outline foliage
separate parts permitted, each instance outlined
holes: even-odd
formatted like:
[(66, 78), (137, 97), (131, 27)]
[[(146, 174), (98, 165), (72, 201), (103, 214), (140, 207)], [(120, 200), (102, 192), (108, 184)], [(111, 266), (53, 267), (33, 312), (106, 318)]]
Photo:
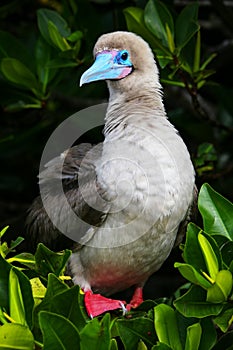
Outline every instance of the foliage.
[[(38, 26), (40, 33), (35, 43), (33, 59), (33, 64), (29, 63), (32, 61), (31, 56), (24, 45), (10, 34), (0, 30), (0, 57), (1, 61), (0, 70), (7, 81), (14, 84), (16, 91), (15, 101), (7, 105), (7, 110), (10, 111), (26, 108), (42, 108), (44, 101), (48, 99), (51, 90), (57, 84), (57, 80), (61, 79), (61, 73), (60, 68), (65, 67), (77, 67), (81, 62), (78, 57), (81, 44), (81, 40), (83, 35), (79, 30), (72, 32), (64, 18), (55, 11), (47, 9), (38, 9), (37, 16)], [(20, 100), (17, 101), (17, 92), (23, 90), (20, 94)]]
[[(144, 10), (133, 7), (128, 8), (124, 11), (129, 30), (135, 31), (146, 39), (151, 45), (162, 69), (169, 65), (171, 72), (164, 81), (171, 84), (185, 87), (194, 93), (206, 83), (206, 79), (215, 71), (205, 69), (215, 56), (215, 54), (211, 54), (205, 61), (201, 63), (201, 44), (200, 27), (198, 23), (198, 3), (195, 2), (185, 7), (175, 19), (175, 21), (167, 6), (162, 1), (149, 0)], [(187, 55), (187, 48), (192, 51), (192, 55)], [(188, 74), (185, 77), (184, 73)]]
[[(103, 316), (90, 320), (85, 312), (83, 300), (83, 293), (78, 286), (72, 285), (69, 276), (65, 276), (65, 268), (71, 252), (67, 250), (57, 253), (52, 252), (42, 244), (38, 245), (35, 256), (25, 253), (10, 256), (18, 243), (14, 242), (8, 248), (5, 242), (1, 242), (0, 273), (0, 323), (0, 349), (12, 348), (33, 349), (88, 349), (118, 349), (123, 348), (127, 350), (141, 349), (204, 350), (231, 349), (232, 343), (232, 333), (230, 329), (233, 322), (232, 292), (233, 254), (233, 234), (232, 227), (233, 205), (227, 200), (211, 188), (208, 184), (204, 184), (199, 193), (198, 206), (203, 219), (203, 230), (191, 222), (187, 230), (186, 241), (182, 248), (184, 263), (176, 263), (175, 265), (183, 276), (190, 282), (179, 289), (170, 299), (148, 300), (124, 316), (121, 312), (107, 313)], [(1, 232), (1, 240), (6, 230), (4, 228)]]

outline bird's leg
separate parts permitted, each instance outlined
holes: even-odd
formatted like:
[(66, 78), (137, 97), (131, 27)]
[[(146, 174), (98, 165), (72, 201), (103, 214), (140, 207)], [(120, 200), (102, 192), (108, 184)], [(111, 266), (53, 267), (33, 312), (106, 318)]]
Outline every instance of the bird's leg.
[(130, 311), (131, 308), (135, 308), (139, 306), (144, 300), (143, 299), (143, 287), (139, 286), (135, 288), (134, 293), (130, 302), (126, 307), (127, 311)]
[(84, 301), (85, 305), (88, 315), (92, 318), (101, 314), (105, 312), (117, 309), (122, 309), (124, 314), (127, 311), (124, 305), (126, 302), (124, 301), (107, 298), (99, 294), (95, 294), (90, 290), (86, 290), (88, 291), (84, 291)]

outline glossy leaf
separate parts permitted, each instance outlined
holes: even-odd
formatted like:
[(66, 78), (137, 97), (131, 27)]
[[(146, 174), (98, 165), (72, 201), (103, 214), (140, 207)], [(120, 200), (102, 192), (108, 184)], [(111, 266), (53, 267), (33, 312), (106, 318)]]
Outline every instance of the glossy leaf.
[(89, 322), (83, 329), (80, 333), (81, 341), (81, 350), (92, 349), (104, 350), (109, 348), (110, 346), (110, 314), (106, 314), (102, 319), (100, 323), (97, 318), (94, 319)]
[(219, 267), (218, 260), (210, 243), (206, 237), (201, 233), (199, 233), (198, 236), (198, 240), (204, 257), (206, 264), (208, 272), (210, 276), (214, 281), (219, 271)]
[(189, 281), (195, 284), (197, 284), (201, 286), (206, 289), (208, 289), (211, 285), (211, 283), (198, 272), (192, 265), (181, 263), (175, 263), (174, 266), (179, 269), (179, 271), (182, 275), (185, 278)]
[(145, 8), (145, 23), (148, 28), (153, 34), (156, 37), (161, 40), (162, 44), (169, 48), (169, 44), (166, 27), (169, 28), (170, 37), (173, 37), (174, 33), (174, 25), (172, 16), (168, 9), (161, 1), (155, 0), (149, 0)]
[(225, 198), (211, 188), (211, 186), (205, 183), (201, 188), (199, 195), (198, 202), (198, 206), (203, 218), (204, 226), (205, 231), (212, 235), (222, 235), (226, 237), (231, 240), (233, 240), (233, 227), (232, 223), (233, 211), (233, 204)]
[(70, 49), (71, 48), (70, 46), (64, 37), (59, 33), (58, 29), (52, 21), (48, 21), (48, 29), (51, 41), (52, 41), (55, 46), (56, 47), (60, 49), (61, 51), (65, 51)]
[(233, 308), (230, 304), (229, 307), (221, 313), (218, 316), (214, 318), (214, 321), (221, 330), (222, 332), (226, 332), (231, 326), (233, 322)]
[(202, 328), (202, 331), (201, 338), (198, 350), (208, 350), (212, 349), (212, 346), (216, 343), (217, 335), (216, 328), (212, 320), (212, 317), (205, 317), (207, 318), (203, 318), (199, 321)]
[(137, 350), (147, 350), (148, 349), (144, 342), (142, 341), (140, 341), (138, 345)]
[(75, 286), (71, 288), (66, 290), (65, 291), (54, 296), (50, 302), (50, 311), (63, 316), (67, 318), (69, 320), (76, 326), (79, 331), (84, 327), (86, 323), (80, 308), (80, 290), (79, 286)]
[(185, 346), (185, 350), (199, 350), (199, 347), (202, 333), (202, 329), (200, 323), (195, 323), (187, 328), (187, 334)]
[(112, 338), (110, 342), (110, 350), (118, 350), (118, 347), (116, 339)]
[(9, 275), (11, 268), (12, 268), (10, 264), (6, 262), (6, 261), (0, 254), (0, 272), (1, 270), (0, 277), (0, 306), (6, 310), (9, 314)]
[(177, 310), (183, 315), (187, 317), (194, 317), (201, 318), (210, 316), (214, 315), (215, 316), (219, 314), (222, 311), (224, 304), (216, 304), (210, 303), (206, 301), (206, 293), (201, 287), (194, 285), (184, 294), (184, 295), (178, 298), (174, 301), (174, 304)]
[(175, 45), (174, 41), (173, 36), (169, 27), (167, 23), (166, 22), (166, 27), (165, 25), (167, 36), (167, 40), (169, 49), (171, 52), (172, 54), (175, 50)]
[(155, 328), (159, 341), (169, 346), (173, 349), (180, 350), (182, 350), (182, 347), (179, 335), (176, 313), (171, 307), (165, 304), (160, 304), (154, 308), (154, 318)]
[(145, 25), (144, 18), (144, 12), (142, 9), (135, 7), (129, 7), (124, 10), (124, 13), (127, 25), (128, 30), (133, 32), (141, 36), (150, 44), (153, 49), (159, 49), (165, 54), (170, 55), (170, 51), (162, 44), (161, 40), (157, 38), (149, 31)]
[(48, 281), (46, 295), (45, 294), (46, 299), (50, 300), (51, 302), (51, 298), (67, 290), (68, 290), (68, 286), (53, 274), (51, 272), (48, 276)]
[(34, 301), (32, 293), (32, 289), (31, 286), (30, 281), (26, 275), (21, 271), (20, 270), (13, 267), (15, 274), (17, 275), (20, 288), (22, 295), (22, 300), (24, 304), (25, 316), (26, 321), (28, 326), (31, 328), (32, 326), (33, 321), (32, 318), (32, 314), (34, 306)]
[(55, 11), (43, 8), (37, 11), (37, 15), (38, 25), (40, 31), (45, 40), (51, 45), (55, 44), (52, 42), (49, 31), (49, 24), (48, 26), (49, 21), (53, 23), (56, 27), (61, 36), (65, 38), (69, 36), (71, 33), (70, 29), (68, 26), (67, 22)]
[(13, 58), (3, 58), (1, 62), (1, 70), (4, 75), (9, 81), (26, 88), (30, 90), (37, 89), (38, 89), (38, 83), (36, 78), (34, 74), (22, 63), (18, 60)]
[(23, 300), (22, 294), (18, 278), (16, 274), (13, 269), (11, 269), (9, 275), (9, 297), (10, 315), (13, 320), (17, 323), (21, 324), (25, 326), (27, 325), (25, 317), (25, 312), (24, 303), (27, 300)]
[(189, 223), (187, 228), (186, 239), (184, 248), (183, 257), (185, 262), (191, 265), (198, 271), (203, 271), (207, 268), (206, 267), (205, 261), (202, 253), (200, 247), (198, 240), (198, 235), (200, 231), (202, 231), (199, 227), (192, 223)]
[(179, 49), (183, 48), (190, 40), (199, 29), (198, 18), (198, 3), (196, 2), (187, 6), (182, 10), (177, 18), (175, 25), (176, 40), (176, 44)]
[[(198, 30), (197, 33), (196, 41), (195, 46), (194, 57), (193, 68), (193, 72), (197, 72), (200, 68), (201, 51), (201, 37), (200, 30)], [(213, 145), (212, 146), (213, 148)]]
[(147, 346), (151, 346), (156, 343), (156, 338), (155, 334), (153, 321), (151, 319), (143, 317), (139, 317), (132, 319), (118, 319), (116, 324), (119, 334), (124, 345), (127, 350), (136, 350), (140, 338)]
[(226, 270), (222, 270), (220, 271), (219, 271), (216, 277), (215, 283), (207, 290), (207, 301), (214, 303), (221, 303), (226, 301), (227, 300), (232, 289), (233, 284), (232, 275), (230, 271)]
[(59, 276), (64, 270), (67, 262), (71, 254), (71, 250), (65, 250), (61, 253), (57, 253), (53, 252), (41, 243), (37, 246), (37, 249), (35, 255), (36, 267), (35, 267), (37, 272), (46, 277), (49, 273), (53, 273), (57, 276)]
[(35, 349), (34, 344), (34, 338), (29, 328), (19, 324), (13, 323), (7, 323), (1, 326), (0, 327), (0, 349), (3, 350), (17, 349), (24, 350), (31, 350)]
[(73, 349), (80, 350), (80, 337), (77, 328), (68, 320), (64, 317), (50, 312), (41, 311), (39, 315), (39, 319), (40, 325), (43, 335), (43, 344), (44, 342), (43, 350), (68, 350)]
[(74, 32), (67, 37), (66, 38), (67, 40), (71, 42), (75, 42), (81, 40), (83, 37), (83, 33), (80, 31), (78, 30)]

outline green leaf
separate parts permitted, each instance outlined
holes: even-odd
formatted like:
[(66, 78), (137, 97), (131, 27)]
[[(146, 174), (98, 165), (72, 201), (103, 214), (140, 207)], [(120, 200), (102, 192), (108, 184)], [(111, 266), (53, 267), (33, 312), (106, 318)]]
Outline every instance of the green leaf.
[(36, 65), (37, 73), (39, 80), (43, 87), (43, 92), (46, 93), (47, 84), (54, 78), (58, 70), (54, 69), (50, 69), (47, 65), (50, 60), (51, 60), (52, 54), (52, 47), (44, 40), (42, 36), (39, 36), (36, 43), (35, 50)]
[(140, 340), (138, 345), (137, 350), (147, 350), (148, 349), (144, 342)]
[(52, 298), (57, 295), (69, 289), (69, 287), (52, 273), (51, 272), (48, 276), (48, 280), (47, 289), (45, 297), (50, 304)]
[(146, 25), (156, 38), (160, 39), (163, 44), (164, 45), (169, 48), (169, 41), (168, 39), (166, 27), (169, 28), (170, 37), (174, 38), (173, 37), (174, 33), (174, 25), (172, 16), (168, 9), (161, 1), (155, 0), (149, 0), (145, 8), (145, 21)]
[(122, 341), (124, 345), (127, 350), (135, 350), (137, 346), (140, 339), (149, 347), (156, 343), (156, 338), (154, 329), (154, 325), (152, 320), (145, 317), (139, 317), (132, 319), (118, 319), (116, 323), (117, 328)]
[(199, 350), (200, 341), (201, 339), (202, 329), (200, 323), (195, 323), (187, 328), (187, 334), (185, 346), (185, 350)]
[(80, 290), (79, 286), (75, 286), (63, 292), (58, 294), (53, 297), (50, 303), (50, 311), (52, 312), (63, 316), (69, 320), (76, 326), (79, 331), (86, 325), (86, 322), (81, 311), (79, 303), (80, 303)]
[(32, 293), (32, 289), (31, 286), (30, 281), (26, 275), (21, 271), (18, 269), (14, 267), (13, 268), (13, 269), (18, 278), (18, 280), (20, 288), (22, 295), (22, 299), (24, 306), (25, 313), (25, 317), (27, 324), (31, 329), (32, 325), (32, 321), (33, 322), (32, 318), (32, 314), (34, 306), (34, 301)]
[(218, 315), (218, 316), (214, 318), (214, 321), (221, 330), (221, 331), (225, 333), (231, 326), (233, 322), (233, 307), (230, 306), (230, 307), (225, 310)]
[(81, 343), (81, 350), (91, 349), (102, 350), (109, 349), (110, 345), (110, 314), (107, 313), (102, 319), (100, 323), (97, 318), (94, 319), (89, 322), (83, 329), (80, 333)]
[(194, 285), (184, 294), (184, 295), (178, 298), (174, 301), (174, 304), (177, 310), (183, 315), (187, 317), (193, 317), (202, 318), (214, 315), (215, 316), (219, 314), (222, 310), (224, 305), (222, 304), (216, 304), (210, 303), (206, 301), (206, 293), (201, 287)]
[(159, 341), (169, 346), (173, 349), (180, 350), (182, 350), (182, 347), (179, 335), (176, 313), (171, 307), (165, 304), (158, 304), (154, 309), (154, 318), (155, 328)]
[(35, 65), (31, 55), (27, 49), (16, 37), (12, 35), (8, 32), (2, 31), (0, 31), (0, 60), (3, 58), (14, 58), (21, 62), (31, 70), (34, 71)]
[(22, 253), (15, 255), (11, 258), (9, 258), (6, 260), (10, 263), (18, 262), (19, 263), (25, 266), (30, 268), (34, 268), (35, 264), (34, 255), (30, 253)]
[(56, 27), (61, 36), (65, 38), (68, 37), (71, 33), (70, 29), (68, 26), (67, 22), (55, 11), (43, 8), (37, 11), (37, 14), (38, 26), (41, 33), (44, 38), (49, 44), (53, 46), (54, 43), (51, 39), (49, 31), (49, 21), (53, 23)]
[(56, 47), (60, 49), (61, 51), (65, 51), (71, 49), (70, 45), (68, 43), (64, 37), (62, 37), (58, 30), (58, 29), (52, 21), (48, 21), (48, 29), (51, 41), (52, 41), (55, 46)]
[(232, 223), (233, 211), (233, 204), (225, 198), (211, 188), (211, 186), (205, 183), (200, 190), (198, 201), (198, 206), (203, 218), (204, 226), (205, 231), (212, 235), (222, 235), (231, 240), (233, 240), (233, 227)]
[(0, 231), (0, 237), (1, 239), (9, 227), (9, 225), (5, 227)]
[[(17, 309), (14, 308), (17, 307), (17, 303), (14, 303), (18, 300), (20, 304), (19, 306), (21, 307), (23, 302), (24, 315), (28, 326), (31, 327), (32, 325), (32, 311), (34, 306), (34, 302), (30, 283), (29, 279), (19, 270), (13, 267), (8, 263), (0, 256), (0, 306), (5, 309), (8, 314), (13, 311), (13, 315), (17, 317)], [(11, 277), (10, 272), (13, 268), (14, 272), (15, 273), (11, 272)], [(20, 297), (20, 293), (22, 294), (22, 298)], [(11, 305), (11, 310), (9, 309)], [(12, 309), (13, 305), (15, 307)], [(13, 282), (13, 284), (10, 283)]]
[(183, 255), (184, 261), (191, 265), (198, 271), (203, 271), (207, 268), (206, 267), (205, 261), (202, 253), (200, 249), (200, 246), (198, 240), (198, 235), (200, 231), (202, 231), (199, 227), (192, 223), (189, 223), (187, 229), (186, 238)]
[(3, 308), (9, 313), (9, 274), (12, 267), (9, 263), (6, 262), (4, 258), (0, 255), (0, 272), (1, 270), (0, 277), (0, 306)]
[(26, 300), (24, 301), (23, 299), (21, 290), (18, 278), (16, 274), (13, 269), (11, 269), (9, 275), (9, 299), (10, 313), (10, 317), (17, 323), (21, 324), (25, 326), (27, 325), (26, 321), (25, 316), (24, 302), (26, 302)]
[(65, 283), (60, 280), (53, 274), (49, 274), (48, 277), (48, 281), (46, 293), (44, 298), (41, 303), (40, 303), (35, 307), (34, 316), (34, 334), (36, 335), (37, 339), (41, 339), (41, 331), (39, 323), (39, 319), (38, 316), (41, 311), (50, 311), (51, 307), (51, 302), (55, 296), (69, 289), (69, 288)]
[(181, 263), (175, 263), (174, 266), (179, 269), (179, 271), (182, 275), (185, 278), (189, 281), (193, 283), (201, 286), (206, 289), (209, 289), (207, 288), (211, 287), (211, 283), (205, 278), (197, 271), (195, 269), (192, 265)]
[(208, 318), (203, 318), (200, 320), (200, 324), (202, 328), (202, 331), (201, 338), (198, 350), (208, 350), (212, 349), (212, 346), (216, 343), (217, 335), (216, 328), (213, 322), (212, 317), (206, 317)]
[(39, 315), (39, 321), (40, 325), (43, 335), (43, 344), (44, 342), (43, 350), (65, 350), (76, 349), (76, 350), (80, 349), (80, 337), (78, 331), (74, 325), (68, 320), (64, 317), (50, 312), (45, 311), (41, 311)]
[[(201, 37), (200, 30), (197, 31), (197, 36), (196, 41), (194, 54), (193, 71), (193, 72), (197, 72), (200, 68), (200, 64), (201, 50)], [(213, 148), (213, 145), (212, 146)]]
[(219, 269), (218, 259), (217, 258), (211, 245), (206, 237), (201, 233), (199, 233), (198, 236), (198, 240), (204, 257), (206, 264), (208, 272), (211, 278), (215, 281), (215, 279), (218, 273)]
[(128, 7), (123, 11), (125, 16), (126, 21), (128, 30), (133, 32), (139, 35), (143, 38), (150, 44), (152, 48), (157, 49), (159, 48), (164, 54), (171, 55), (169, 50), (162, 44), (161, 40), (157, 39), (147, 28), (145, 25), (144, 18), (144, 12), (142, 9), (134, 7)]
[(172, 348), (167, 345), (162, 343), (158, 343), (158, 344), (153, 346), (151, 349), (152, 350), (173, 350)]
[(169, 50), (173, 53), (174, 53), (175, 49), (175, 45), (173, 37), (169, 27), (166, 22), (166, 28), (167, 38)]
[(225, 302), (228, 298), (232, 289), (233, 284), (232, 275), (230, 271), (226, 270), (222, 270), (220, 271), (219, 271), (216, 277), (215, 283), (207, 290), (207, 301), (214, 303), (220, 303)]
[(5, 350), (15, 349), (16, 350), (31, 350), (35, 349), (34, 344), (34, 338), (29, 328), (19, 324), (13, 323), (8, 323), (10, 324), (5, 324), (1, 326), (0, 327), (0, 349)]
[(66, 39), (71, 42), (75, 42), (81, 40), (83, 37), (83, 33), (80, 31), (78, 30), (69, 35)]
[(190, 40), (199, 29), (198, 18), (198, 6), (199, 6), (197, 2), (196, 2), (187, 6), (182, 10), (177, 18), (175, 25), (175, 30), (176, 44), (179, 49), (182, 49)]
[(116, 339), (112, 338), (110, 342), (110, 350), (118, 350), (118, 347)]
[(35, 268), (37, 272), (46, 277), (49, 273), (53, 273), (57, 276), (60, 276), (64, 271), (69, 258), (71, 254), (71, 251), (67, 249), (60, 253), (57, 253), (53, 252), (41, 243), (37, 246), (37, 249), (35, 255), (36, 266)]
[(16, 59), (12, 58), (3, 58), (1, 62), (1, 70), (4, 75), (9, 81), (26, 88), (30, 90), (37, 89), (39, 88), (37, 80), (34, 74), (22, 63)]

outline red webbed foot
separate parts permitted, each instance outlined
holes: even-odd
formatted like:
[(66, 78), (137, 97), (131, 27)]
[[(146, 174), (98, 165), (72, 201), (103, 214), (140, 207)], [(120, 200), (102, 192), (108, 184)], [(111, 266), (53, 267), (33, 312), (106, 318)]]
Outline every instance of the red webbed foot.
[(92, 318), (101, 314), (105, 312), (118, 309), (122, 309), (124, 314), (127, 311), (124, 305), (126, 302), (124, 301), (107, 298), (99, 294), (95, 294), (90, 291), (85, 291), (84, 300), (85, 305), (88, 315)]
[(132, 309), (130, 308), (135, 308), (139, 306), (144, 300), (143, 299), (143, 291), (142, 293), (143, 288), (141, 287), (137, 287), (134, 292), (133, 296), (130, 302), (126, 307), (127, 311), (129, 311)]

